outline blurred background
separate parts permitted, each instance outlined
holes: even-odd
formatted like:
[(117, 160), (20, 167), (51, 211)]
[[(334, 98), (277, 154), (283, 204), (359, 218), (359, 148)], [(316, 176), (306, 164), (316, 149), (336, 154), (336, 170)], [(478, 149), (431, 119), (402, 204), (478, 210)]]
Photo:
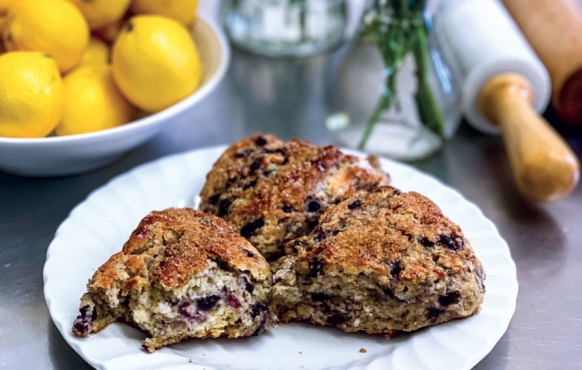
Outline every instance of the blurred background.
[[(159, 144), (151, 158), (215, 143), (227, 143), (253, 132), (272, 132), (286, 139), (297, 137), (320, 143), (332, 143), (412, 163), (436, 157), (445, 147), (452, 146), (459, 130), (496, 137), (503, 144), (515, 187), (528, 199), (542, 202), (563, 199), (576, 187), (579, 174), (578, 158), (573, 151), (582, 121), (582, 70), (581, 11), (577, 0), (539, 1), (535, 8), (513, 0), (409, 0), (269, 0), (179, 1), (167, 8), (152, 0), (127, 0), (102, 9), (76, 0), (58, 0), (41, 16), (38, 10), (47, 4), (39, 0), (7, 0), (0, 7), (3, 51), (0, 66), (7, 72), (0, 80), (5, 96), (0, 98), (5, 114), (0, 116), (0, 170), (26, 176), (53, 176), (79, 174), (109, 165), (155, 136)], [(34, 74), (38, 85), (51, 78), (44, 96), (34, 84), (26, 85), (25, 73)], [(188, 36), (182, 26), (193, 30)]]

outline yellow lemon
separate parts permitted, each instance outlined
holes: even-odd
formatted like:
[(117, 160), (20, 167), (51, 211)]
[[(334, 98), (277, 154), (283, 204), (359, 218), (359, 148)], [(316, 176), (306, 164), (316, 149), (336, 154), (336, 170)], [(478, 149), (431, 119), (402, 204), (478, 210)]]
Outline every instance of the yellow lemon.
[(109, 46), (99, 39), (92, 37), (86, 50), (83, 52), (79, 66), (83, 65), (96, 64), (109, 64)]
[(63, 84), (55, 62), (51, 56), (38, 52), (13, 52), (0, 55), (0, 109), (0, 137), (31, 138), (44, 137), (52, 131), (61, 119), (63, 110)]
[(124, 15), (130, 4), (131, 0), (68, 0), (78, 6), (87, 19), (90, 29), (95, 30), (101, 28), (117, 21)]
[(7, 14), (3, 37), (6, 49), (10, 51), (20, 50), (25, 51), (39, 51), (51, 54), (54, 58), (61, 72), (65, 72), (75, 67), (78, 63), (89, 41), (89, 32), (87, 24), (81, 12), (72, 4), (64, 0), (23, 0), (12, 5)]
[(0, 0), (0, 14), (2, 14), (6, 13), (11, 5), (21, 0)]
[(166, 108), (185, 98), (196, 90), (201, 80), (201, 67), (197, 49), (191, 36), (183, 25), (169, 18), (158, 16), (135, 16), (127, 22), (113, 47), (112, 56), (112, 67), (114, 79), (122, 92), (134, 105), (148, 112), (156, 112)]
[(189, 27), (193, 22), (196, 16), (196, 12), (198, 5), (198, 0), (133, 0), (130, 9), (134, 14), (154, 14), (166, 16), (176, 20)]
[(119, 126), (130, 121), (134, 110), (133, 106), (125, 99), (116, 86), (111, 75), (111, 66), (103, 64), (92, 64), (78, 67), (63, 79), (65, 93), (63, 119), (56, 128), (57, 135), (71, 135), (98, 131)]

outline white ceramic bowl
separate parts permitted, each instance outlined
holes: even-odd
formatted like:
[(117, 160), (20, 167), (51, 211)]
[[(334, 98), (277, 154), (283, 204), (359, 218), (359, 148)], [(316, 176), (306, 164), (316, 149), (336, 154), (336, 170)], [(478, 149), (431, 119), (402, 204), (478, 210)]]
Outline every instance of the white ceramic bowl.
[(26, 176), (55, 176), (76, 174), (93, 170), (111, 163), (125, 153), (153, 136), (169, 121), (178, 114), (191, 109), (215, 89), (227, 70), (230, 58), (230, 51), (228, 43), (218, 24), (209, 16), (199, 13), (199, 18), (192, 29), (203, 65), (203, 76), (200, 88), (184, 100), (162, 111), (115, 128), (93, 133), (69, 136), (28, 139), (0, 138), (0, 170)]

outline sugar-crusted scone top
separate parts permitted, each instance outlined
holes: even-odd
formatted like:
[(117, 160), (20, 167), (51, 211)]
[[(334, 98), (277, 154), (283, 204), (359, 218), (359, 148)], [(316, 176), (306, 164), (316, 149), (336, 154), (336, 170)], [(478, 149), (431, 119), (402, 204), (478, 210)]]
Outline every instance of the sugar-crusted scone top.
[(474, 314), (483, 300), (485, 273), (470, 244), (457, 225), (450, 221), (432, 201), (416, 192), (402, 193), (393, 187), (384, 186), (371, 193), (361, 193), (327, 209), (319, 219), (319, 224), (310, 235), (290, 242), (286, 246), (288, 255), (275, 275), (273, 307), (282, 321), (307, 320), (319, 325), (335, 325), (347, 331), (390, 334), (400, 330), (407, 331)]
[[(154, 263), (150, 275), (167, 288), (178, 287), (186, 282), (186, 278), (193, 274), (198, 274), (207, 270), (211, 260), (221, 265), (227, 265), (230, 269), (250, 272), (253, 278), (259, 280), (268, 279), (271, 275), (268, 264), (260, 256), (255, 248), (238, 235), (238, 231), (234, 226), (220, 218), (187, 208), (171, 208), (164, 211), (153, 211), (142, 220), (123, 247), (122, 254), (135, 256), (138, 270), (140, 264), (147, 264), (147, 255), (154, 253), (159, 260)], [(109, 274), (102, 274), (101, 283), (106, 284)], [(153, 250), (149, 254), (150, 248), (164, 248), (162, 253)], [(131, 259), (127, 259), (128, 264), (133, 265)], [(97, 278), (93, 284), (98, 283)]]
[(207, 176), (207, 181), (201, 193), (200, 210), (222, 217), (235, 224), (243, 235), (270, 261), (284, 254), (284, 246), (286, 242), (307, 234), (317, 223), (317, 218), (329, 206), (336, 203), (360, 190), (372, 190), (379, 186), (388, 184), (390, 178), (380, 170), (376, 157), (364, 159), (346, 154), (331, 146), (316, 146), (303, 141), (295, 140), (285, 143), (271, 135), (255, 135), (235, 143), (221, 156)]
[(372, 271), (380, 275), (395, 276), (401, 280), (408, 281), (431, 278), (436, 280), (448, 272), (460, 272), (468, 267), (480, 277), (483, 270), (470, 245), (459, 227), (445, 216), (437, 205), (427, 198), (415, 192), (402, 193), (398, 189), (388, 186), (384, 186), (369, 194), (361, 193), (330, 208), (319, 218), (319, 223), (310, 236), (290, 242), (287, 246), (289, 254), (298, 254), (318, 255), (322, 259), (345, 272), (356, 274)]
[(256, 280), (268, 279), (271, 275), (268, 265), (263, 258), (257, 258), (258, 254), (255, 248), (238, 235), (238, 231), (229, 223), (217, 217), (186, 208), (178, 209), (171, 208), (164, 211), (153, 211), (142, 220), (123, 247), (122, 251), (113, 255), (106, 263), (101, 266), (92, 278), (91, 284), (93, 288), (109, 289), (118, 284), (120, 279), (126, 277), (125, 290), (134, 289), (144, 284), (151, 284), (144, 277), (154, 279), (167, 288), (177, 288), (186, 283), (189, 275), (203, 273), (209, 266), (210, 261), (228, 265), (234, 269), (249, 271)]

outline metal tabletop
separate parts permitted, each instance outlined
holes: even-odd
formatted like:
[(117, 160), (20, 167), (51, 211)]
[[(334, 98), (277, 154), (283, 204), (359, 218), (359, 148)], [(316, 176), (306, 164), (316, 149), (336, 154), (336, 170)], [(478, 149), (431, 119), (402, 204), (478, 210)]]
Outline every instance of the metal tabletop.
[[(331, 56), (323, 56), (301, 60), (273, 60), (234, 51), (233, 62), (225, 79), (211, 96), (192, 110), (175, 119), (155, 138), (107, 168), (83, 175), (60, 178), (26, 178), (0, 173), (0, 369), (87, 369), (91, 368), (65, 342), (51, 320), (44, 300), (42, 272), (47, 248), (57, 228), (74, 206), (85, 199), (88, 194), (114, 177), (138, 165), (163, 156), (206, 146), (232, 142), (256, 131), (272, 132), (285, 139), (297, 137), (321, 144), (334, 142), (324, 125), (323, 77)], [(517, 266), (520, 289), (516, 312), (507, 332), (493, 350), (476, 368), (480, 370), (505, 369), (582, 369), (582, 207), (582, 186), (578, 188), (568, 199), (554, 204), (536, 205), (524, 200), (515, 189), (500, 138), (484, 136), (464, 125), (456, 137), (441, 151), (430, 159), (412, 163), (414, 167), (429, 173), (458, 190), (483, 210), (484, 214), (494, 222), (509, 245)], [(582, 153), (582, 142), (570, 135), (569, 140), (579, 157)]]

